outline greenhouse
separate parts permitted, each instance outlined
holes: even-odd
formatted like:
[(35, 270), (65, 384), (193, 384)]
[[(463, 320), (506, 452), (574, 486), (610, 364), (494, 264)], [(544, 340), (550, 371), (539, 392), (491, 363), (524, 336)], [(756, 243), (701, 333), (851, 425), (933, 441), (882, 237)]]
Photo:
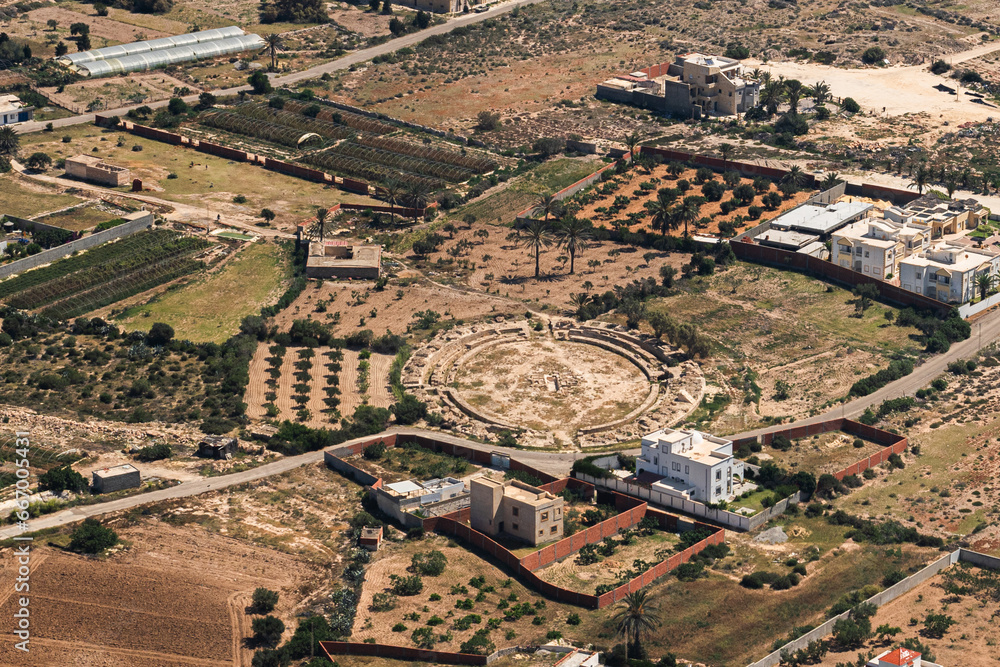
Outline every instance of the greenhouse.
[(246, 34), (238, 26), (222, 28), (102, 48), (61, 56), (55, 60), (83, 75), (95, 77), (108, 76), (146, 70), (198, 60), (263, 48), (264, 41), (258, 34)]

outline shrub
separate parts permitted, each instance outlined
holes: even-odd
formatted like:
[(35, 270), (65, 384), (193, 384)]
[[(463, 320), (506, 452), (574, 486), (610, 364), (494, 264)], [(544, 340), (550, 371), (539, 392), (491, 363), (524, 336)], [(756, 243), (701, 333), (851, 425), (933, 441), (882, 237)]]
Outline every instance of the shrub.
[(445, 570), (447, 563), (447, 559), (444, 553), (438, 550), (434, 550), (426, 553), (420, 552), (414, 554), (411, 559), (411, 566), (413, 570), (419, 574), (429, 576), (438, 576)]
[(254, 619), (251, 626), (254, 636), (255, 641), (262, 645), (273, 647), (279, 642), (285, 628), (284, 623), (279, 619), (273, 616), (264, 616), (266, 617)]
[(378, 442), (370, 445), (364, 448), (362, 453), (364, 458), (370, 460), (378, 460), (384, 455), (387, 448), (385, 444), (381, 442)]
[(392, 631), (395, 632), (403, 632), (407, 630), (407, 627), (402, 623), (397, 623), (392, 627)]
[(264, 614), (271, 612), (277, 604), (279, 597), (278, 593), (263, 587), (259, 587), (254, 590), (251, 602), (251, 606), (255, 613)]
[(40, 488), (57, 493), (61, 493), (65, 490), (76, 492), (81, 492), (87, 489), (88, 485), (84, 477), (67, 465), (51, 469), (39, 477), (39, 484)]
[(570, 614), (567, 618), (566, 623), (569, 625), (580, 625), (581, 621), (581, 618), (579, 614), (574, 612)]
[(154, 445), (141, 448), (136, 452), (135, 456), (137, 460), (146, 462), (166, 459), (170, 457), (172, 453), (172, 449), (169, 444), (159, 443)]
[(392, 592), (400, 596), (411, 596), (419, 594), (423, 589), (422, 578), (418, 575), (401, 576), (397, 575), (390, 575), (391, 587)]
[(93, 518), (88, 518), (77, 528), (72, 532), (69, 549), (83, 554), (98, 554), (118, 543), (118, 535), (112, 530), (103, 526), (99, 521)]
[(843, 101), (842, 106), (843, 110), (852, 113), (856, 113), (860, 112), (861, 108), (859, 104), (854, 100), (850, 97), (846, 97)]

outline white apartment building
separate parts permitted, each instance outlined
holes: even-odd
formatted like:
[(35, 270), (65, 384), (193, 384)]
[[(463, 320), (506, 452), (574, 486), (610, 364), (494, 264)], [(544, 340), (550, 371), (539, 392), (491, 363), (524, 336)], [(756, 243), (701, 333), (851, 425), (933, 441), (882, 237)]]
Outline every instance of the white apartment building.
[(965, 303), (977, 296), (977, 278), (985, 273), (995, 279), (1000, 269), (1000, 256), (940, 241), (931, 245), (920, 254), (905, 258), (900, 262), (899, 271), (900, 286), (904, 289), (928, 296), (946, 303)]
[(831, 261), (840, 266), (893, 283), (898, 283), (900, 262), (903, 258), (923, 251), (928, 247), (931, 232), (928, 227), (895, 222), (886, 220), (866, 219), (843, 228), (832, 234)]
[(644, 473), (661, 478), (650, 485), (654, 490), (705, 503), (716, 503), (733, 499), (735, 488), (742, 483), (744, 475), (744, 462), (733, 457), (733, 441), (712, 436), (696, 430), (661, 429), (642, 438), (641, 444), (642, 454), (637, 460), (636, 477)]

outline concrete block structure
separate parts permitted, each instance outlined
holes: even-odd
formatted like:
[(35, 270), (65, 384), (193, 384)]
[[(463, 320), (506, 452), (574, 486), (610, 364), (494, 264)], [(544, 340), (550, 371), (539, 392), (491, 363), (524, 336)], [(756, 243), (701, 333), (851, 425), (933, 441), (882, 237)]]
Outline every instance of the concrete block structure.
[[(421, 482), (410, 480), (388, 484), (374, 490), (377, 504), (381, 510), (402, 523), (407, 524), (404, 514), (410, 514), (440, 503), (454, 502), (447, 504), (447, 512), (465, 505), (462, 501), (467, 500), (468, 495), (463, 481), (450, 477), (445, 477)], [(430, 514), (430, 509), (424, 511)]]
[(218, 436), (206, 436), (198, 445), (197, 455), (202, 457), (218, 459), (229, 459), (237, 453), (238, 449), (238, 442), (237, 438)]
[(788, 230), (806, 234), (816, 235), (824, 239), (829, 238), (836, 231), (858, 221), (872, 216), (875, 207), (870, 203), (845, 201), (829, 204), (804, 204), (789, 210), (771, 221), (771, 229)]
[(564, 500), (560, 497), (517, 480), (499, 481), (486, 476), (472, 480), (470, 520), (472, 528), (487, 535), (494, 536), (503, 533), (533, 545), (563, 539), (563, 516)]
[(716, 503), (733, 499), (742, 485), (744, 477), (744, 462), (733, 457), (733, 442), (694, 430), (662, 429), (643, 437), (641, 443), (641, 456), (637, 459), (636, 479), (649, 485), (658, 491), (705, 503)]
[(740, 62), (733, 59), (696, 53), (679, 54), (672, 63), (666, 63), (626, 75), (617, 76), (598, 85), (596, 94), (598, 98), (627, 103), (671, 115), (687, 118), (699, 118), (704, 115), (730, 116), (745, 112), (759, 104), (760, 83), (743, 78)]
[(327, 241), (321, 243), (317, 241), (310, 242), (306, 263), (306, 273), (307, 277), (330, 279), (363, 279), (374, 280), (379, 277), (381, 260), (381, 247), (376, 245), (354, 245), (344, 241)]
[(29, 121), (33, 120), (34, 116), (34, 107), (24, 105), (16, 95), (7, 94), (9, 95), (0, 95), (0, 126)]
[(359, 545), (366, 550), (374, 552), (378, 550), (383, 540), (383, 529), (380, 525), (379, 527), (364, 527), (359, 538)]
[(119, 187), (130, 183), (130, 172), (127, 168), (111, 165), (95, 157), (84, 155), (79, 155), (65, 160), (66, 173), (71, 177), (111, 187)]
[(141, 486), (140, 471), (129, 463), (117, 466), (95, 470), (92, 474), (92, 485), (95, 492), (100, 493), (107, 493)]

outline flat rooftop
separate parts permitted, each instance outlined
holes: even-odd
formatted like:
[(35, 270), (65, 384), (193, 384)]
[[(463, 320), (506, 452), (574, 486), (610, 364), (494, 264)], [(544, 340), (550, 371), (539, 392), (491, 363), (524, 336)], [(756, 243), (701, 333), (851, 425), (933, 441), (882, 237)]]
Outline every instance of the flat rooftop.
[[(381, 246), (375, 245), (350, 245), (342, 241), (325, 241), (322, 245), (317, 242), (310, 242), (307, 265), (317, 267), (337, 267), (380, 268)], [(350, 247), (350, 256), (346, 257), (333, 254), (328, 254), (330, 250), (339, 247)]]
[(101, 478), (108, 478), (139, 471), (135, 467), (130, 464), (124, 464), (122, 465), (96, 470), (93, 473), (94, 476)]
[(663, 442), (674, 444), (681, 442), (690, 438), (691, 444), (685, 452), (675, 452), (675, 454), (694, 461), (712, 465), (721, 458), (728, 458), (729, 454), (719, 454), (716, 450), (731, 444), (730, 441), (712, 436), (696, 430), (670, 429), (663, 429), (643, 437), (643, 441), (649, 439), (658, 443)]
[(874, 209), (874, 204), (859, 202), (838, 202), (833, 204), (825, 205), (804, 204), (785, 213), (772, 221), (772, 228), (787, 229), (822, 234), (827, 234), (838, 229), (846, 224), (853, 218)]
[(799, 248), (803, 247), (811, 243), (819, 240), (818, 236), (795, 231), (770, 229), (757, 236), (754, 240), (762, 244), (767, 244)]

